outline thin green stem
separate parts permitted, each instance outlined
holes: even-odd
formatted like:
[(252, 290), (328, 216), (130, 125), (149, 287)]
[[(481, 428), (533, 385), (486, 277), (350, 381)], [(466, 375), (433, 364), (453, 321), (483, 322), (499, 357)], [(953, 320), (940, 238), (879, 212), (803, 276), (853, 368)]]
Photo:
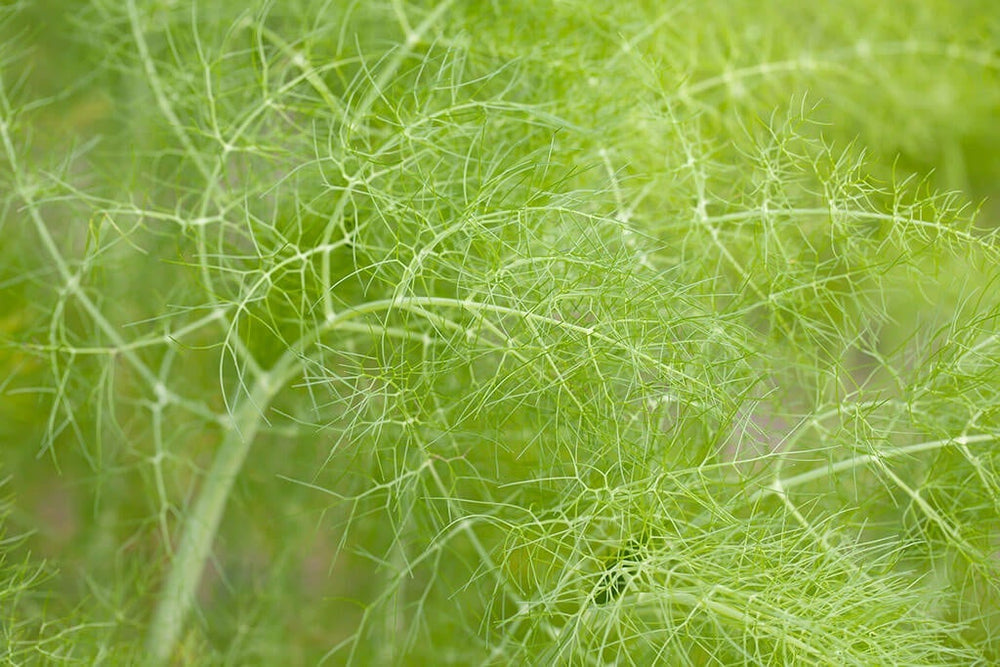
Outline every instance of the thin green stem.
[(849, 470), (890, 459), (934, 450), (956, 445), (962, 446), (972, 444), (990, 442), (1000, 439), (997, 434), (982, 434), (971, 436), (962, 436), (920, 443), (870, 454), (864, 454), (830, 464), (784, 479), (776, 479), (773, 485), (759, 490), (747, 499), (751, 504), (772, 493), (783, 493), (788, 489)]

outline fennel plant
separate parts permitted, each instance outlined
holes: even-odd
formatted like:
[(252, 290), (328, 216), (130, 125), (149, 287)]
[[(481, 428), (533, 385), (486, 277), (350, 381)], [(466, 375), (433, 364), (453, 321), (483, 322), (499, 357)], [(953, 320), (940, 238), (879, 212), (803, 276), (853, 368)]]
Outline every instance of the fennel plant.
[(226, 2), (21, 0), (0, 7), (0, 424), (7, 503), (0, 578), (5, 659), (14, 663), (62, 661), (109, 664), (988, 664), (1000, 659), (1000, 471), (1000, 251), (996, 230), (1000, 17), (992, 2), (678, 2), (518, 1)]

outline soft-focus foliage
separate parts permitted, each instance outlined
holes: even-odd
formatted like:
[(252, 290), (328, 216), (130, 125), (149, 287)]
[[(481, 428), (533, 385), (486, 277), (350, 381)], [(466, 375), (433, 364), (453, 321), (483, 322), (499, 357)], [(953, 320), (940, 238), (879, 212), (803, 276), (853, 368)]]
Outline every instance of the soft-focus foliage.
[(0, 458), (12, 509), (0, 547), (0, 601), (9, 661), (168, 662), (175, 664), (985, 664), (1000, 660), (1000, 285), (996, 184), (1000, 182), (1000, 12), (994, 2), (766, 2), (424, 1), (199, 3), (192, 0), (23, 1), (0, 6)]

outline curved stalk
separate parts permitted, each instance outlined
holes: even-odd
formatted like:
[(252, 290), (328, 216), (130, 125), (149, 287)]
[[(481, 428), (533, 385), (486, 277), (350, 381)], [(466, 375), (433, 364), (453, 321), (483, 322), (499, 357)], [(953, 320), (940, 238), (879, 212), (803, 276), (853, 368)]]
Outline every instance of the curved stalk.
[(233, 412), (229, 429), (217, 453), (194, 505), (184, 519), (181, 539), (155, 608), (146, 639), (146, 649), (151, 665), (163, 665), (169, 661), (191, 607), (234, 482), (241, 469), (267, 410), (276, 395), (299, 370), (302, 356), (322, 335), (363, 314), (386, 307), (392, 301), (380, 301), (348, 310), (328, 319), (308, 333), (288, 349), (270, 371), (259, 376), (250, 391)]
[(241, 468), (258, 430), (265, 411), (280, 385), (270, 383), (272, 375), (266, 374), (258, 379), (251, 394), (247, 396), (234, 416), (234, 420), (219, 449), (193, 508), (186, 514), (182, 537), (154, 612), (145, 645), (152, 665), (166, 664), (169, 660), (191, 606), (233, 484)]

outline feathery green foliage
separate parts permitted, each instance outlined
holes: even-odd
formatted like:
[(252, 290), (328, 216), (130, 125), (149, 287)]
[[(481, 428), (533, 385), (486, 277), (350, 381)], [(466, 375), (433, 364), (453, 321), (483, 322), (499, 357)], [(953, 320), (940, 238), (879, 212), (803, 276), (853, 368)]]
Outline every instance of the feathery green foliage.
[(1000, 249), (997, 216), (1000, 15), (992, 2), (772, 2), (421, 1), (196, 3), (192, 0), (90, 0), (69, 11), (57, 0), (25, 0), (0, 7), (0, 425), (14, 508), (7, 531), (37, 533), (4, 547), (0, 584), (7, 658), (118, 664), (985, 664), (1000, 660)]

